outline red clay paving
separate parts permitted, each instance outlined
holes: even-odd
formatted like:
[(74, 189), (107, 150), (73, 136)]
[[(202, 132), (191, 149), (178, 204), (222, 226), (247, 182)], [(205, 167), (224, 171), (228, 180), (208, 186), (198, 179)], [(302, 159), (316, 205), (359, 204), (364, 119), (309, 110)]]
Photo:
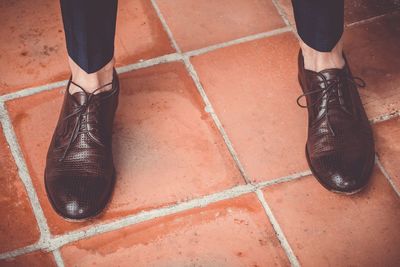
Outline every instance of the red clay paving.
[[(69, 78), (63, 31), (58, 1), (44, 0), (37, 2), (23, 0), (0, 2), (1, 36), (8, 36), (0, 44), (0, 175), (2, 185), (0, 199), (0, 266), (216, 266), (220, 267), (259, 266), (400, 266), (400, 118), (400, 62), (397, 56), (400, 45), (400, 22), (399, 3), (395, 0), (354, 0), (346, 2), (346, 18), (345, 51), (354, 75), (365, 79), (367, 87), (359, 91), (373, 126), (376, 143), (377, 161), (370, 185), (362, 192), (353, 196), (342, 196), (328, 192), (311, 176), (304, 155), (307, 113), (296, 105), (296, 97), (301, 94), (297, 79), (296, 57), (299, 49), (294, 29), (286, 27), (285, 20), (293, 24), (290, 0), (231, 0), (209, 1), (179, 0), (120, 0), (116, 40), (116, 65), (122, 67), (120, 104), (114, 127), (114, 152), (118, 178), (113, 198), (102, 216), (88, 222), (74, 223), (63, 220), (52, 210), (45, 193), (43, 179), (46, 152), (58, 115), (64, 89), (50, 84)], [(201, 49), (187, 59), (174, 48), (174, 42), (183, 53)]]

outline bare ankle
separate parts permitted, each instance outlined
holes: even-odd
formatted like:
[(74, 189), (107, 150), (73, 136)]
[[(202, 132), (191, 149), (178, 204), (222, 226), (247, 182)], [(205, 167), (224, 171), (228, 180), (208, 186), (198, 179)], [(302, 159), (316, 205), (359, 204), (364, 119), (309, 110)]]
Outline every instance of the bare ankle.
[(320, 52), (308, 46), (308, 45), (301, 41), (300, 44), (304, 60), (305, 69), (311, 70), (317, 72), (327, 69), (336, 68), (340, 69), (344, 67), (345, 63), (343, 56), (342, 49), (342, 40), (340, 40), (336, 46), (329, 52)]
[[(93, 73), (88, 74), (82, 69), (69, 57), (69, 64), (71, 69), (72, 75), (72, 81), (83, 88), (86, 92), (91, 93), (95, 91), (98, 88), (102, 86), (111, 82), (113, 78), (113, 74), (114, 64), (115, 60), (113, 59), (102, 68), (98, 71)], [(83, 90), (72, 83), (69, 88), (69, 92), (72, 94), (78, 92)], [(95, 92), (98, 93), (112, 89), (112, 85), (108, 85), (100, 90)]]

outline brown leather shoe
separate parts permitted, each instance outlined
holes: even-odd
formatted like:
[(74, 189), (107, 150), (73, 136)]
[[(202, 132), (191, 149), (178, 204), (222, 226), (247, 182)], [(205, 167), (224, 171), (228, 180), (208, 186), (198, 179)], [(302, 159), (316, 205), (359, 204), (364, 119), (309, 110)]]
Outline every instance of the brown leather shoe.
[[(308, 137), (306, 147), (306, 158), (313, 174), (324, 187), (333, 192), (349, 194), (358, 192), (367, 184), (374, 165), (374, 144), (372, 131), (356, 87), (364, 87), (365, 83), (361, 79), (353, 77), (347, 63), (343, 69), (327, 69), (320, 72), (316, 72), (304, 69), (304, 61), (300, 50), (299, 57), (299, 81), (304, 94), (297, 99), (298, 106), (308, 108)], [(307, 105), (303, 105), (299, 102), (302, 97), (306, 98)]]
[(112, 155), (112, 127), (115, 113), (118, 103), (119, 83), (115, 70), (111, 90), (93, 94), (87, 93), (83, 90), (72, 95), (68, 91), (71, 81), (69, 81), (58, 123), (53, 136), (48, 152), (45, 173), (45, 184), (48, 197), (53, 207), (57, 213), (65, 218), (78, 220), (96, 216), (103, 210), (110, 198), (114, 187), (115, 173)]

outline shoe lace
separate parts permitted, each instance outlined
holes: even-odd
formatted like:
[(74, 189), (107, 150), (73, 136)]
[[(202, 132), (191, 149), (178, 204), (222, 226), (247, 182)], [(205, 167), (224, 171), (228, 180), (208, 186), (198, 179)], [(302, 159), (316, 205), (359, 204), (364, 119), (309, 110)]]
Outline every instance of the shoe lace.
[[(82, 90), (85, 95), (85, 102), (77, 108), (70, 114), (62, 120), (68, 120), (72, 118), (76, 118), (74, 127), (70, 138), (67, 146), (63, 153), (62, 157), (59, 160), (60, 162), (64, 160), (68, 154), (74, 142), (79, 135), (80, 134), (86, 134), (91, 131), (86, 125), (88, 122), (84, 117), (85, 113), (87, 112), (88, 108), (93, 102), (94, 97), (95, 93), (107, 86), (111, 85), (113, 83), (111, 82), (101, 86), (90, 93), (87, 93), (84, 88), (77, 84), (71, 80), (70, 82)], [(113, 92), (105, 97), (107, 98), (113, 95)], [(97, 123), (97, 120), (94, 122)], [(68, 93), (70, 92), (65, 92)]]
[[(329, 110), (331, 102), (338, 102), (341, 107), (347, 114), (351, 115), (351, 113), (347, 110), (342, 101), (341, 95), (341, 91), (344, 87), (344, 83), (348, 82), (357, 88), (364, 88), (366, 85), (365, 81), (358, 77), (351, 76), (345, 73), (340, 74), (337, 78), (333, 80), (329, 80), (321, 73), (316, 73), (321, 79), (324, 84), (324, 87), (320, 87), (318, 89), (314, 89), (319, 82), (312, 84), (311, 88), (312, 90), (301, 95), (297, 99), (297, 105), (303, 108), (318, 106), (322, 106), (324, 100), (326, 104), (323, 107), (325, 110), (321, 117), (326, 117), (327, 121), (327, 125), (329, 130), (333, 136), (335, 136), (335, 132), (332, 127), (329, 117)], [(318, 98), (313, 102), (309, 104), (304, 105), (300, 103), (301, 98), (309, 96), (314, 94), (320, 94)]]

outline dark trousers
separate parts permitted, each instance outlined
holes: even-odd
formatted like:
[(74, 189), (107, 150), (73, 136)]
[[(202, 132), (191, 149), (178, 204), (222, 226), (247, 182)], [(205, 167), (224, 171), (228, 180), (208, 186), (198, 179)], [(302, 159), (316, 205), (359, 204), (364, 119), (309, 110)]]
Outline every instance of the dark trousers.
[[(117, 10), (117, 4), (118, 0), (60, 0), (68, 53), (71, 58), (84, 70), (90, 74), (99, 70), (112, 59), (114, 52), (114, 41)], [(316, 50), (323, 52), (330, 52), (339, 40), (343, 32), (344, 8), (344, 0), (292, 0), (296, 24), (300, 38), (308, 45)]]

